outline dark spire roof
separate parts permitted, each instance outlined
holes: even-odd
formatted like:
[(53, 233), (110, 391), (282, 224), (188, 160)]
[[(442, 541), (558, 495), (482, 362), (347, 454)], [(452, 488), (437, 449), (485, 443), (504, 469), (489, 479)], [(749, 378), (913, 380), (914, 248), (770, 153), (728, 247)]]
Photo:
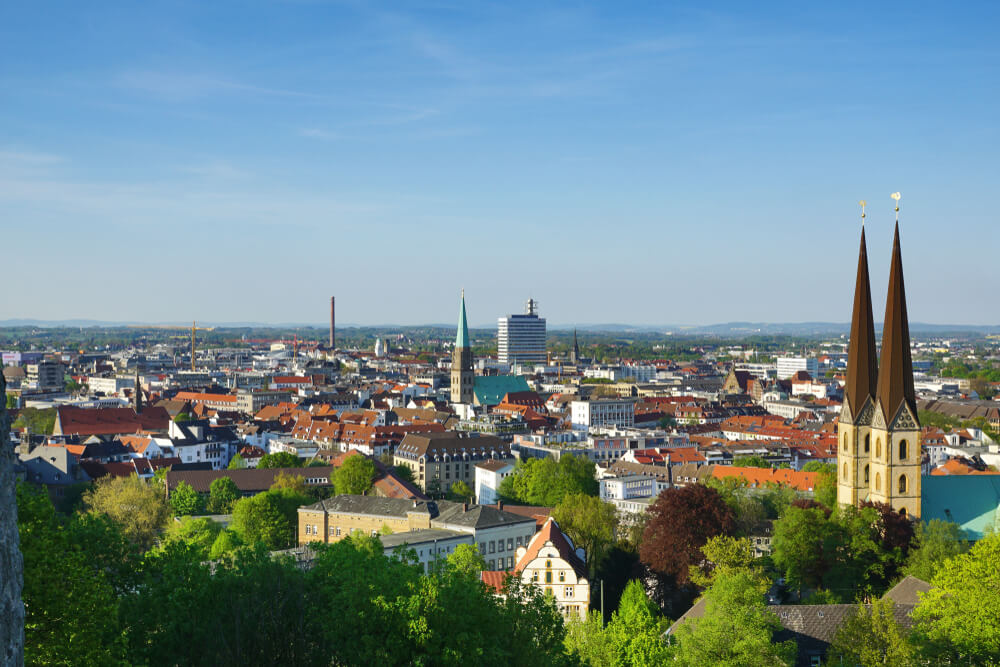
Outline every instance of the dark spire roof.
[(845, 397), (849, 403), (852, 414), (857, 418), (867, 397), (871, 397), (873, 401), (878, 377), (875, 337), (865, 233), (862, 229), (849, 344), (847, 378), (845, 389)]
[(906, 402), (915, 418), (917, 414), (910, 347), (910, 340), (898, 227), (898, 221), (895, 230), (883, 332), (879, 376), (876, 396), (881, 403), (887, 425), (893, 419), (901, 403)]

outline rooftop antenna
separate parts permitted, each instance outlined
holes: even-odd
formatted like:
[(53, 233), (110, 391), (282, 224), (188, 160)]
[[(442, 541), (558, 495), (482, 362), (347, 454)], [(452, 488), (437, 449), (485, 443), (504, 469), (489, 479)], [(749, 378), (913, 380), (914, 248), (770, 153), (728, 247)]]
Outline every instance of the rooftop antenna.
[(901, 198), (901, 193), (897, 191), (891, 194), (891, 198), (896, 201), (895, 208), (895, 220), (898, 225), (899, 212), (900, 210), (899, 205), (899, 201)]

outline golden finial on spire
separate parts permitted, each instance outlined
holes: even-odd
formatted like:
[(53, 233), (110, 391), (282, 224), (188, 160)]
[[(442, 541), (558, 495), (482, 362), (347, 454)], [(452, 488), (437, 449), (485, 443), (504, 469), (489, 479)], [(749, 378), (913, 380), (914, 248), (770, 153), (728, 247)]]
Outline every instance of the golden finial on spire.
[(898, 191), (891, 194), (891, 198), (896, 201), (895, 210), (896, 221), (898, 224), (899, 212), (899, 201), (901, 197), (900, 191), (899, 193)]
[(861, 213), (862, 226), (864, 227), (866, 215), (865, 210), (866, 205), (866, 201), (865, 200), (861, 200), (860, 199), (859, 204), (861, 207), (862, 212)]

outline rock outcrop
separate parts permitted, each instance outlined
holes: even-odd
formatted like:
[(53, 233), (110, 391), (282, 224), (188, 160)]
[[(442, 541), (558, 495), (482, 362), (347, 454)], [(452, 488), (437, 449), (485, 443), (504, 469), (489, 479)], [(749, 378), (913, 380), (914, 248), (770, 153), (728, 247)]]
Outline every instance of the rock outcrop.
[(11, 446), (9, 436), (10, 422), (6, 407), (5, 379), (0, 373), (0, 665), (20, 667), (23, 663), (24, 625), (24, 610), (21, 594), (23, 579), (23, 564), (19, 546), (14, 466), (15, 460), (15, 449)]

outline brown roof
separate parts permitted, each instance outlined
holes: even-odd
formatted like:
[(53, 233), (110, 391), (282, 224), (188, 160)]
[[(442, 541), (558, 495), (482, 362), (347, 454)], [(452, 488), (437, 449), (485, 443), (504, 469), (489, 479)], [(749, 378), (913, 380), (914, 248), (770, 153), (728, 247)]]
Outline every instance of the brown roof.
[(133, 408), (82, 408), (70, 406), (57, 407), (58, 420), (62, 435), (107, 435), (135, 433), (141, 431), (162, 431), (167, 429), (170, 417), (163, 407), (147, 406), (138, 415)]
[(874, 402), (874, 394), (878, 377), (875, 338), (865, 233), (862, 228), (848, 355), (847, 381), (844, 390), (845, 401), (849, 403), (852, 415), (857, 416), (861, 411), (866, 399), (870, 397)]
[(326, 481), (316, 486), (330, 486), (329, 478), (334, 468), (330, 466), (317, 466), (305, 468), (251, 468), (231, 470), (199, 470), (169, 471), (166, 475), (166, 481), (169, 490), (173, 490), (182, 481), (188, 483), (199, 493), (209, 493), (211, 482), (228, 476), (242, 493), (256, 493), (268, 490), (273, 484), (276, 477), (281, 473), (306, 478), (322, 478)]
[(898, 226), (897, 222), (895, 230), (883, 332), (877, 391), (877, 398), (882, 407), (884, 417), (887, 425), (891, 423), (901, 404), (906, 403), (916, 419), (917, 413), (913, 376), (908, 322)]
[(906, 577), (897, 584), (882, 596), (891, 599), (898, 605), (917, 605), (920, 601), (918, 593), (927, 593), (932, 587), (929, 583), (911, 575)]

